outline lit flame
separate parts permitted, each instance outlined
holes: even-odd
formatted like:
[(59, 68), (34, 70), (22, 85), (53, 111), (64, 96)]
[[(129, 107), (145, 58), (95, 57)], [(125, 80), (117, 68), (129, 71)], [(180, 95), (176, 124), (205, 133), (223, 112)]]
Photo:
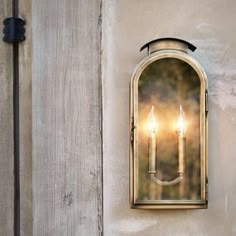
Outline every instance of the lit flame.
[(182, 107), (182, 105), (180, 105), (179, 115), (177, 119), (177, 132), (182, 133), (180, 134), (184, 134), (186, 129), (186, 122), (184, 113)]
[(157, 131), (157, 121), (154, 111), (154, 105), (153, 107), (152, 105), (151, 110), (149, 114), (148, 121), (148, 129), (150, 132), (155, 134)]

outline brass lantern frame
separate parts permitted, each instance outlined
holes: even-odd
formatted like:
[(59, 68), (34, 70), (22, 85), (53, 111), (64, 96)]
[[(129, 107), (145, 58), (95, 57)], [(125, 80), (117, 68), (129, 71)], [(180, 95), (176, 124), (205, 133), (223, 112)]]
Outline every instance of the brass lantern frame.
[[(152, 209), (192, 209), (207, 208), (208, 198), (208, 125), (208, 120), (207, 116), (208, 110), (208, 96), (207, 89), (208, 87), (206, 74), (200, 64), (193, 57), (186, 53), (187, 48), (185, 44), (170, 40), (166, 43), (159, 44), (151, 44), (152, 47), (148, 47), (149, 51), (149, 55), (140, 62), (136, 68), (132, 76), (130, 86), (130, 204), (131, 208)], [(181, 60), (190, 65), (196, 72), (200, 80), (200, 170), (201, 188), (200, 200), (137, 200), (138, 173), (138, 162), (137, 164), (138, 151), (137, 147), (138, 143), (138, 123), (138, 82), (140, 77), (145, 68), (155, 61), (160, 60), (166, 58), (173, 58)], [(160, 44), (162, 48), (158, 48)], [(150, 52), (150, 48), (153, 50)]]

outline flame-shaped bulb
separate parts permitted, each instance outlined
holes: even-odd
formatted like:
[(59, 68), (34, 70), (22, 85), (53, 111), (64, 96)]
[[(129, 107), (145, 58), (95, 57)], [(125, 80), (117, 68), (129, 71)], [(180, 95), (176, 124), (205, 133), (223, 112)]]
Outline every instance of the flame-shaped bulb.
[(151, 132), (149, 133), (154, 133), (154, 135), (157, 131), (157, 121), (154, 111), (154, 105), (153, 107), (152, 105), (151, 110), (149, 114), (148, 121), (148, 130)]
[(177, 132), (183, 135), (184, 135), (184, 134), (186, 130), (186, 122), (184, 112), (182, 106), (183, 105), (180, 105), (179, 114), (179, 115), (177, 119)]

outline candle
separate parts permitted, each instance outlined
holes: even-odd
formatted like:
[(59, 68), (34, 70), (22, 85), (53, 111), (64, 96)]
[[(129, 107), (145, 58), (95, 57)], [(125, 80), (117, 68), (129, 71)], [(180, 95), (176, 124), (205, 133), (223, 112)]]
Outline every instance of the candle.
[(156, 140), (157, 126), (157, 122), (154, 111), (154, 107), (152, 105), (149, 115), (148, 123), (149, 135), (149, 171), (147, 172), (152, 173), (156, 173)]
[(178, 143), (178, 172), (182, 174), (184, 173), (184, 166), (185, 148), (185, 133), (186, 125), (184, 113), (182, 107), (182, 105), (180, 105), (179, 115), (177, 121), (177, 125)]

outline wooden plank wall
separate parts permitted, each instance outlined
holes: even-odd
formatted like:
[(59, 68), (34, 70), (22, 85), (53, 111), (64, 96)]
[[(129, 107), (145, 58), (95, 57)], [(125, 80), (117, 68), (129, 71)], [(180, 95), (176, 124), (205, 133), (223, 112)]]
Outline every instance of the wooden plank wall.
[[(13, 164), (13, 95), (13, 59), (12, 54), (13, 56), (12, 46), (0, 40), (0, 107), (0, 172), (0, 235), (5, 236), (9, 236), (13, 235), (14, 219), (14, 187)], [(12, 2), (8, 0), (0, 0), (0, 23), (5, 18), (12, 15)]]
[(20, 15), (25, 16), (27, 21), (27, 30), (29, 31), (32, 25), (32, 42), (30, 34), (20, 49), (20, 89), (21, 119), (20, 123), (21, 133), (21, 174), (22, 206), (21, 219), (22, 235), (51, 236), (101, 235), (102, 229), (102, 164), (101, 105), (100, 36), (101, 19), (100, 12), (100, 0), (89, 1), (85, 0), (65, 0), (37, 1), (22, 0), (20, 4)]
[(32, 191), (32, 124), (32, 67), (32, 33), (31, 0), (19, 0), (19, 16), (26, 20), (26, 41), (19, 43), (19, 96), (20, 94), (19, 102), (20, 112), (19, 116), (20, 130), (20, 141), (19, 145), (20, 147), (20, 184), (21, 190), (20, 203), (21, 207), (20, 218), (20, 222), (21, 236), (32, 236), (33, 234), (32, 224), (33, 218)]

